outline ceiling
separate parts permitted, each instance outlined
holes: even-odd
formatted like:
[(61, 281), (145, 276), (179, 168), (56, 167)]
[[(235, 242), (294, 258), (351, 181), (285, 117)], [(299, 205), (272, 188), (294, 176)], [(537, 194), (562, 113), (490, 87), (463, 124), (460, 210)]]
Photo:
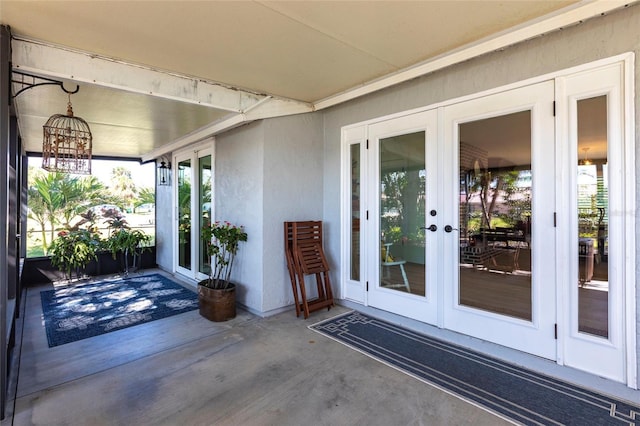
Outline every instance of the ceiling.
[[(94, 136), (94, 155), (119, 156), (149, 159), (254, 119), (322, 109), (441, 68), (624, 6), (624, 2), (615, 1), (318, 1), (23, 1), (1, 0), (0, 23), (11, 27), (14, 69), (62, 81), (66, 90), (81, 89), (71, 97), (75, 114), (88, 122)], [(41, 152), (42, 126), (49, 116), (66, 111), (67, 95), (57, 86), (42, 86), (25, 91), (14, 99), (26, 151)]]

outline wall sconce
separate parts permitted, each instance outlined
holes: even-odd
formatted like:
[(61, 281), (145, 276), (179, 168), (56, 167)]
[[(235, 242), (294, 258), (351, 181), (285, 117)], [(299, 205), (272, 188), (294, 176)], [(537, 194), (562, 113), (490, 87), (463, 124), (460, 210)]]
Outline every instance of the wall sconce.
[(169, 162), (161, 161), (158, 167), (157, 182), (158, 186), (167, 186), (171, 185), (171, 163)]

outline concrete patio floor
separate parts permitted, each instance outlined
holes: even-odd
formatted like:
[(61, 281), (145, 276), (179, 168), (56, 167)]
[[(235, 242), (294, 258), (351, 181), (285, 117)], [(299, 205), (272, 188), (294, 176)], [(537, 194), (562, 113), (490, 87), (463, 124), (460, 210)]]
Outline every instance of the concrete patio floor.
[(118, 331), (52, 348), (48, 347), (43, 324), (39, 292), (51, 285), (27, 289), (19, 371), (15, 395), (11, 395), (3, 425), (383, 425), (455, 424), (460, 425), (496, 425), (509, 423), (484, 410), (397, 371), (308, 329), (308, 325), (347, 311), (343, 306), (316, 312), (307, 320), (296, 318), (294, 310), (264, 319), (240, 310), (236, 319), (223, 323), (212, 323), (199, 316), (197, 310)]
[[(406, 425), (498, 425), (511, 423), (491, 413), (381, 363), (308, 329), (309, 325), (351, 310), (343, 305), (313, 313), (309, 319), (296, 318), (294, 309), (268, 318), (261, 318), (239, 309), (236, 319), (222, 323), (209, 322), (194, 311), (55, 347), (49, 349), (43, 323), (40, 291), (53, 286), (43, 285), (29, 288), (23, 301), (24, 313), (17, 324), (23, 331), (16, 344), (17, 375), (11, 377), (6, 416), (0, 425)], [(386, 318), (426, 333), (495, 355), (632, 401), (640, 398), (640, 392), (535, 357), (411, 321)], [(383, 319), (388, 313), (377, 312)]]

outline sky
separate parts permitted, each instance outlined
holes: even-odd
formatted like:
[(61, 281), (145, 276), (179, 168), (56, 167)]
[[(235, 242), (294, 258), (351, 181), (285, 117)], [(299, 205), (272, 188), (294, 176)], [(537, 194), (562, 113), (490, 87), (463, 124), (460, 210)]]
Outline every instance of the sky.
[[(92, 169), (92, 175), (98, 178), (106, 185), (110, 185), (111, 172), (114, 167), (124, 167), (130, 170), (134, 181), (138, 187), (148, 187), (153, 188), (155, 184), (155, 164), (152, 162), (142, 165), (135, 161), (123, 161), (97, 160), (93, 159), (91, 167)], [(41, 167), (42, 159), (38, 157), (29, 157), (29, 166)]]

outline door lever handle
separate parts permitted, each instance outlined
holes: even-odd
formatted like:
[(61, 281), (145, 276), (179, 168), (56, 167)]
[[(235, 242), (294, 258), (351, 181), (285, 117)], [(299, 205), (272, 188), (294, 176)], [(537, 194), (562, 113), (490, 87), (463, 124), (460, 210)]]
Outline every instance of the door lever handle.
[(433, 224), (428, 227), (422, 227), (419, 229), (427, 230), (431, 230), (429, 231), (436, 232), (437, 230), (437, 226), (434, 224)]
[(454, 228), (450, 225), (446, 225), (444, 228), (445, 232), (449, 233), (455, 230), (455, 231), (459, 230), (456, 228)]

